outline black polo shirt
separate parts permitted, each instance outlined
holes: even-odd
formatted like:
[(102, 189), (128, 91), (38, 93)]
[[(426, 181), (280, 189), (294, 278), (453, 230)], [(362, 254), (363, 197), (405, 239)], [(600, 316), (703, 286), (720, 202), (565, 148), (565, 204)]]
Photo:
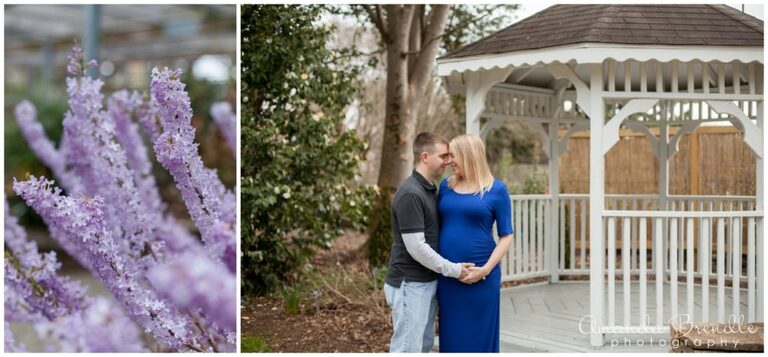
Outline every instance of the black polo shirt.
[(425, 178), (414, 169), (412, 175), (405, 180), (397, 189), (392, 202), (392, 228), (393, 240), (387, 274), (385, 282), (391, 286), (398, 288), (403, 280), (410, 282), (427, 282), (437, 279), (438, 274), (422, 265), (411, 257), (404, 244), (402, 234), (424, 232), (427, 243), (436, 251), (438, 250), (439, 221), (437, 209), (437, 186)]

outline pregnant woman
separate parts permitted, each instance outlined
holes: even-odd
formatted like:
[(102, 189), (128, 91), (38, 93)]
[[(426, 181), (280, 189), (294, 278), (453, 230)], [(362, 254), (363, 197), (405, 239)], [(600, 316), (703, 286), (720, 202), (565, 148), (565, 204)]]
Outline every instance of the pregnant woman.
[[(474, 263), (476, 267), (470, 268), (471, 272), (467, 277), (461, 280), (440, 277), (438, 284), (439, 316), (439, 342), (440, 352), (499, 352), (499, 347), (501, 270), (498, 264), (508, 250), (513, 235), (511, 204), (507, 187), (492, 176), (487, 164), (484, 145), (479, 137), (472, 135), (460, 135), (451, 140), (449, 148), (453, 158), (453, 176), (442, 181), (438, 196), (438, 209), (440, 221), (439, 252), (446, 260)], [(494, 240), (492, 230), (495, 221), (497, 227), (498, 245)]]

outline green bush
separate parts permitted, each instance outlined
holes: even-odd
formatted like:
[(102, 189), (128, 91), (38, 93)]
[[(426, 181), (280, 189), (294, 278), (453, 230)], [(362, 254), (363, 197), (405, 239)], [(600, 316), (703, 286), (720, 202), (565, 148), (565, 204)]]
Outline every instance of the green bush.
[(285, 286), (282, 291), (283, 300), (286, 314), (290, 315), (294, 315), (299, 313), (301, 309), (300, 307), (301, 299), (304, 290), (299, 284), (291, 286)]
[(389, 268), (385, 267), (383, 268), (375, 268), (371, 270), (371, 275), (372, 273), (371, 280), (372, 288), (375, 290), (379, 290), (383, 289), (388, 269)]
[(548, 187), (548, 176), (545, 172), (535, 169), (528, 172), (520, 190), (522, 194), (543, 194), (547, 191)]
[(318, 248), (328, 248), (333, 239), (341, 235), (343, 227), (364, 228), (376, 191), (359, 183), (358, 164), (366, 147), (353, 130), (345, 130), (343, 124), (345, 109), (355, 97), (359, 87), (357, 80), (361, 67), (345, 60), (347, 49), (328, 49), (327, 44), (333, 28), (317, 24), (327, 9), (319, 6), (244, 5), (241, 10), (242, 45), (241, 180), (241, 213), (242, 285), (244, 294), (268, 294), (281, 285), (295, 282), (300, 269)]
[(368, 252), (369, 266), (373, 269), (387, 267), (393, 240), (391, 221), (391, 200), (396, 189), (384, 188), (375, 201), (372, 216), (370, 221), (368, 247)]

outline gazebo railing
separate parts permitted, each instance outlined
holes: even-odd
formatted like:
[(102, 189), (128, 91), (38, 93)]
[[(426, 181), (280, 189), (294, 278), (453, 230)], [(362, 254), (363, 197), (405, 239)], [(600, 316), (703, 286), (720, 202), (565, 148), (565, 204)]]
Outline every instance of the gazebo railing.
[[(589, 197), (585, 194), (561, 194), (556, 198), (546, 195), (511, 195), (514, 225), (516, 234), (507, 256), (501, 262), (503, 280), (508, 281), (550, 276), (557, 280), (561, 276), (587, 276), (589, 272)], [(743, 196), (667, 196), (665, 205), (671, 212), (716, 212), (751, 211), (755, 209), (755, 197)], [(606, 210), (663, 212), (661, 199), (654, 195), (606, 195)], [(641, 245), (640, 220), (629, 220), (629, 273), (636, 277), (641, 272)], [(677, 226), (678, 243), (677, 260), (682, 261), (687, 251), (683, 243), (683, 227)], [(670, 271), (669, 243), (664, 244), (664, 279), (669, 280)], [(646, 269), (646, 274), (655, 274), (656, 255), (645, 253), (650, 265)], [(730, 244), (724, 248), (726, 263), (731, 263)], [(676, 267), (678, 275), (687, 274), (687, 267), (683, 264)], [(694, 233), (698, 235), (702, 220), (697, 218), (694, 222)], [(652, 238), (646, 236), (645, 245), (649, 250), (652, 245)], [(729, 280), (732, 273), (729, 264), (725, 273)], [(694, 270), (694, 278), (701, 279), (701, 272)], [(650, 231), (652, 222), (647, 220), (645, 230)], [(623, 230), (623, 221), (619, 220), (615, 225)], [(617, 242), (616, 249), (623, 249), (622, 242)], [(699, 248), (698, 244), (693, 247), (694, 255)], [(726, 228), (729, 233), (731, 224), (726, 222)], [(746, 251), (746, 246), (742, 246), (741, 252)], [(741, 276), (742, 281), (746, 282), (746, 276)]]
[(550, 221), (548, 211), (551, 204), (551, 195), (512, 195), (511, 200), (513, 212), (513, 222), (515, 230), (514, 241), (511, 245), (508, 253), (501, 262), (503, 281), (524, 279), (549, 275), (550, 270), (547, 265), (546, 257), (550, 247), (545, 242), (551, 228), (547, 225)]
[(554, 110), (552, 104), (554, 95), (552, 90), (535, 90), (531, 87), (524, 87), (508, 84), (498, 84), (490, 89), (486, 97), (484, 114), (486, 117), (495, 116), (504, 116), (547, 119), (552, 117)]
[(589, 275), (588, 256), (588, 248), (589, 244), (588, 240), (589, 208), (589, 195), (575, 194), (572, 195), (560, 195), (558, 202), (554, 203), (559, 216), (558, 222), (559, 234), (557, 235), (559, 251), (558, 258), (558, 274), (581, 275)]
[[(605, 290), (592, 293), (606, 294), (603, 333), (632, 330), (652, 332), (666, 326), (671, 318), (700, 322), (725, 322), (729, 320), (753, 322), (762, 317), (756, 316), (757, 306), (763, 297), (757, 296), (756, 283), (763, 275), (755, 269), (761, 262), (762, 235), (756, 230), (763, 217), (763, 211), (628, 211), (608, 210), (602, 215), (606, 232), (607, 264), (602, 268), (606, 276)], [(640, 273), (634, 278), (627, 263), (630, 258), (630, 228), (634, 222), (638, 222), (640, 241), (639, 253)], [(668, 253), (669, 270), (651, 270), (649, 255), (655, 256), (655, 261), (662, 261)], [(710, 305), (710, 288), (717, 293)], [(679, 266), (686, 266), (685, 273), (680, 273)], [(681, 260), (678, 252), (684, 252)], [(731, 274), (726, 274), (729, 265)]]

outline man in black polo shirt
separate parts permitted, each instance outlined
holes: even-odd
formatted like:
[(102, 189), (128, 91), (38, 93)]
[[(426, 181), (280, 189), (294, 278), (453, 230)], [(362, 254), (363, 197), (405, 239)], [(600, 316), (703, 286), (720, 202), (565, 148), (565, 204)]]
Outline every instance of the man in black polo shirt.
[(398, 187), (392, 202), (392, 224), (393, 242), (384, 289), (387, 302), (392, 309), (394, 333), (391, 340), (390, 352), (427, 352), (432, 348), (434, 339), (434, 320), (437, 307), (437, 278), (439, 273), (448, 277), (461, 278), (470, 272), (467, 268), (470, 264), (453, 263), (441, 257), (437, 252), (438, 246), (439, 224), (437, 208), (437, 188), (433, 181), (439, 180), (446, 166), (451, 163), (448, 142), (443, 138), (433, 133), (419, 133), (413, 142), (414, 168), (412, 175)]

